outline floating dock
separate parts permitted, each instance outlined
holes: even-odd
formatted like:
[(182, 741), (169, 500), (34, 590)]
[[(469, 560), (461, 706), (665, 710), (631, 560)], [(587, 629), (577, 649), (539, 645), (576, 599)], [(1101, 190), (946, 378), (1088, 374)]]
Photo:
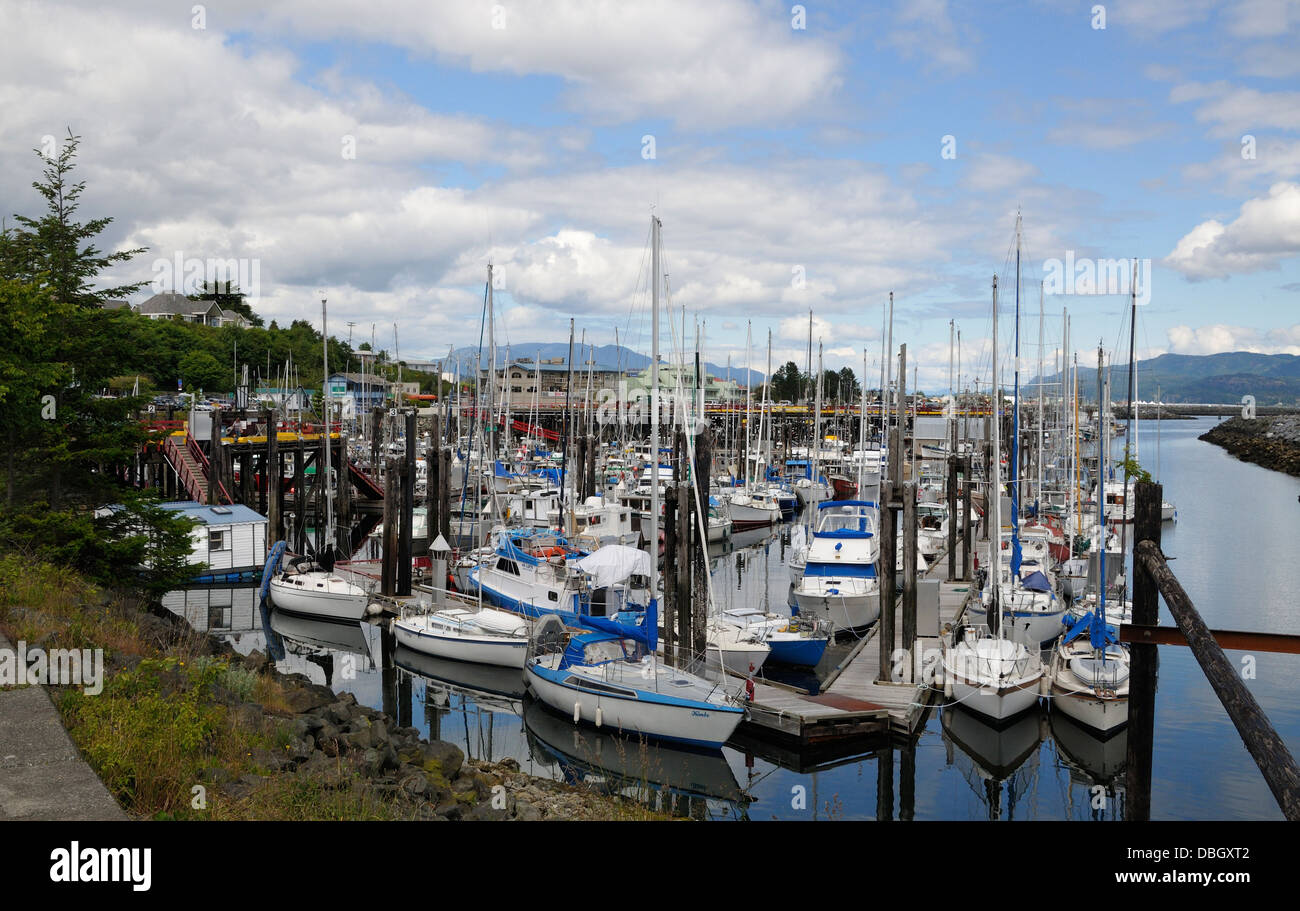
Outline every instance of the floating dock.
[[(897, 736), (909, 738), (918, 731), (938, 691), (922, 683), (878, 683), (880, 655), (877, 623), (826, 680), (819, 695), (808, 695), (766, 683), (757, 683), (742, 729), (756, 735), (771, 734), (806, 747), (849, 738), (876, 736)], [(940, 580), (939, 627), (941, 633), (960, 619), (971, 583), (963, 581), (946, 582), (947, 559), (937, 559), (922, 578)], [(916, 652), (922, 656), (941, 650), (940, 638), (917, 637)], [(895, 605), (895, 648), (901, 647), (901, 594)]]

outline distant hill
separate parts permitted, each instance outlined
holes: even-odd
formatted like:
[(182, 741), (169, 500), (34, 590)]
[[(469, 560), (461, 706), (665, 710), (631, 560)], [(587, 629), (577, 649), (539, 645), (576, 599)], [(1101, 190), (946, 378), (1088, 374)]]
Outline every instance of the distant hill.
[[(620, 368), (632, 373), (650, 365), (650, 357), (622, 346), (606, 345), (594, 347), (593, 352), (596, 369), (615, 370)], [(530, 359), (540, 358), (544, 361), (555, 358), (568, 359), (569, 343), (515, 344), (509, 346), (509, 355), (515, 359)], [(479, 355), (478, 347), (467, 347), (453, 350), (447, 369), (454, 370), (454, 364), (460, 362), (462, 372), (473, 369)], [(589, 350), (575, 343), (574, 348), (575, 371), (586, 370)], [(728, 376), (728, 367), (705, 362), (704, 369), (707, 374), (724, 379)], [(730, 370), (730, 377), (741, 385), (745, 385), (746, 372), (744, 368), (733, 366)], [(507, 346), (497, 345), (497, 366), (504, 364), (507, 354)], [(754, 383), (762, 383), (765, 377), (764, 372), (753, 370)], [(482, 362), (485, 366), (489, 359), (488, 351), (484, 349)], [(660, 363), (672, 363), (671, 358), (663, 358)]]
[[(1136, 362), (1138, 399), (1154, 401), (1158, 386), (1163, 401), (1170, 403), (1199, 403), (1222, 404), (1239, 403), (1244, 395), (1254, 395), (1258, 405), (1283, 404), (1300, 404), (1300, 356), (1283, 354), (1269, 355), (1246, 352), (1227, 352), (1209, 355), (1188, 355), (1168, 354)], [(1110, 368), (1112, 401), (1121, 402), (1128, 400), (1128, 364), (1115, 363)], [(1081, 362), (1079, 372), (1079, 391), (1082, 399), (1095, 401), (1097, 397), (1096, 368), (1085, 368)], [(1047, 383), (1059, 382), (1059, 377), (1054, 375), (1046, 379)]]

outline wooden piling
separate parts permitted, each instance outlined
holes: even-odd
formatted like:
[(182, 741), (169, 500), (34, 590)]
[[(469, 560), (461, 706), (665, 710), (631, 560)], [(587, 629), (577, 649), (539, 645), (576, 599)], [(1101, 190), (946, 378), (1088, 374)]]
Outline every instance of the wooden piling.
[(393, 458), (387, 458), (385, 463), (384, 480), (383, 523), (381, 569), (381, 593), (387, 596), (395, 595), (395, 568), (397, 552), (398, 489), (399, 461)]
[(913, 657), (917, 635), (917, 573), (918, 537), (916, 500), (917, 496), (917, 480), (912, 480), (904, 483), (902, 512), (903, 520), (903, 602), (901, 632), (901, 646), (907, 656), (903, 679), (907, 682), (912, 682), (915, 662)]
[(696, 617), (691, 598), (692, 586), (691, 570), (692, 564), (691, 556), (695, 519), (689, 482), (683, 481), (676, 488), (678, 519), (677, 552), (676, 564), (677, 574), (673, 581), (677, 590), (679, 643), (684, 643), (696, 656), (704, 653), (703, 643), (697, 638), (697, 628), (702, 630), (702, 620)]
[(272, 543), (283, 539), (283, 471), (279, 445), (277, 412), (272, 410), (267, 413), (267, 455), (265, 465), (265, 473), (267, 477), (267, 511), (269, 534), (269, 539)]
[(709, 481), (712, 457), (712, 432), (707, 428), (695, 437), (695, 456), (693, 476), (692, 506), (695, 510), (695, 517), (692, 523), (692, 535), (694, 542), (691, 552), (694, 603), (692, 616), (696, 650), (702, 651), (707, 646), (707, 625), (709, 609), (707, 576), (708, 567), (706, 554), (709, 486)]
[(406, 449), (400, 476), (401, 484), (399, 538), (397, 560), (396, 595), (409, 596), (412, 592), (412, 549), (415, 466), (416, 462), (416, 442), (417, 414), (413, 408), (405, 414), (405, 433)]
[[(663, 607), (664, 654), (666, 659), (680, 666), (677, 650), (678, 631), (676, 587), (673, 582), (677, 574), (676, 555), (676, 543), (678, 531), (677, 499), (673, 494), (674, 487), (667, 488), (663, 504), (663, 588), (664, 592)], [(648, 545), (652, 560), (658, 562), (660, 550), (659, 541), (650, 541)], [(651, 472), (657, 472), (657, 460), (652, 463)], [(657, 483), (657, 474), (651, 474), (651, 483)]]
[[(1133, 643), (1130, 648), (1129, 714), (1126, 769), (1127, 773), (1126, 819), (1140, 821), (1150, 820), (1152, 757), (1154, 737), (1154, 714), (1159, 656), (1157, 644)], [(1139, 481), (1135, 485), (1133, 542), (1151, 541), (1158, 550), (1161, 542), (1161, 517), (1162, 485)], [(1133, 623), (1153, 626), (1159, 623), (1158, 594), (1154, 578), (1147, 569), (1135, 560), (1133, 587)]]
[[(879, 651), (878, 682), (892, 681), (892, 656), (894, 645), (894, 608), (896, 592), (896, 566), (897, 554), (896, 531), (896, 512), (892, 504), (895, 498), (893, 476), (888, 481), (882, 479), (880, 543), (878, 580), (880, 603), (880, 616), (878, 622)], [(891, 428), (891, 452), (901, 434), (901, 428)], [(891, 467), (891, 476), (897, 469), (896, 465)]]
[(1192, 602), (1168, 566), (1158, 546), (1150, 539), (1137, 544), (1135, 558), (1152, 577), (1203, 671), (1257, 764), (1285, 817), (1292, 821), (1300, 821), (1300, 772), (1292, 755), (1206, 626)]
[(972, 488), (972, 462), (970, 456), (964, 456), (961, 461), (962, 480), (961, 485), (960, 512), (960, 524), (962, 531), (962, 571), (961, 580), (966, 581), (972, 581), (972, 530), (970, 522)]
[(958, 498), (957, 494), (958, 480), (958, 457), (954, 454), (950, 454), (947, 460), (947, 467), (946, 500), (948, 511), (948, 523), (947, 546), (948, 570), (947, 581), (951, 582), (957, 579), (957, 539), (958, 517)]

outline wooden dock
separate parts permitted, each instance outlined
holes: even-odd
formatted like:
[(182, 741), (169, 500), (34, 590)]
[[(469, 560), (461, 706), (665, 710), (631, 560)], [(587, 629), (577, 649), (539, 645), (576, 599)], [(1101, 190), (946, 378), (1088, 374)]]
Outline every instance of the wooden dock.
[[(922, 683), (900, 682), (879, 683), (878, 622), (827, 679), (819, 696), (804, 695), (767, 684), (756, 683), (754, 697), (748, 709), (745, 726), (752, 734), (772, 734), (810, 746), (848, 738), (895, 735), (909, 738), (918, 731), (937, 692)], [(969, 587), (969, 582), (946, 582), (947, 560), (938, 558), (923, 578), (939, 580), (939, 628), (941, 633), (960, 619)], [(933, 637), (919, 637), (916, 652), (923, 660), (940, 660), (941, 640)], [(900, 647), (902, 596), (896, 600), (895, 647)], [(894, 675), (899, 676), (905, 668), (897, 667)]]

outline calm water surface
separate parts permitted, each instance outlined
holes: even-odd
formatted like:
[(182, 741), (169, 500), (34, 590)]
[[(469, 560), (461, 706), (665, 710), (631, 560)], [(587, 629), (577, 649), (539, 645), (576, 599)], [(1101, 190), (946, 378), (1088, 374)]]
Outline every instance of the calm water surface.
[[(456, 743), (471, 757), (494, 760), (514, 757), (526, 772), (641, 797), (661, 810), (702, 819), (907, 819), (1123, 819), (1126, 734), (1103, 742), (1047, 709), (998, 732), (960, 708), (934, 708), (912, 747), (849, 746), (803, 754), (744, 738), (714, 755), (650, 746), (574, 726), (524, 698), (519, 675), (444, 662), (389, 648), (379, 627), (367, 624), (352, 628), (275, 615), (269, 620), (287, 649), (281, 670), (302, 672), (420, 729), (421, 734)], [(1235, 460), (1218, 447), (1197, 440), (1218, 418), (1162, 423), (1158, 477), (1179, 518), (1163, 527), (1163, 547), (1180, 581), (1211, 628), (1300, 634), (1295, 595), (1300, 586), (1300, 480)], [(1153, 819), (1281, 819), (1272, 796), (1188, 648), (1161, 646), (1153, 763)], [(751, 535), (713, 559), (714, 598), (724, 606), (745, 604), (786, 612), (789, 583), (782, 535)], [(198, 626), (223, 634), (242, 652), (267, 646), (254, 589), (207, 589), (173, 593), (170, 604)], [(1255, 674), (1246, 683), (1293, 753), (1300, 754), (1300, 657), (1229, 652), (1229, 659)], [(1155, 427), (1144, 428), (1139, 461), (1156, 475)], [(823, 677), (855, 644), (845, 640), (829, 651), (817, 673)], [(818, 681), (810, 673), (785, 672), (778, 679), (811, 689)], [(1162, 625), (1174, 622), (1162, 604)]]

